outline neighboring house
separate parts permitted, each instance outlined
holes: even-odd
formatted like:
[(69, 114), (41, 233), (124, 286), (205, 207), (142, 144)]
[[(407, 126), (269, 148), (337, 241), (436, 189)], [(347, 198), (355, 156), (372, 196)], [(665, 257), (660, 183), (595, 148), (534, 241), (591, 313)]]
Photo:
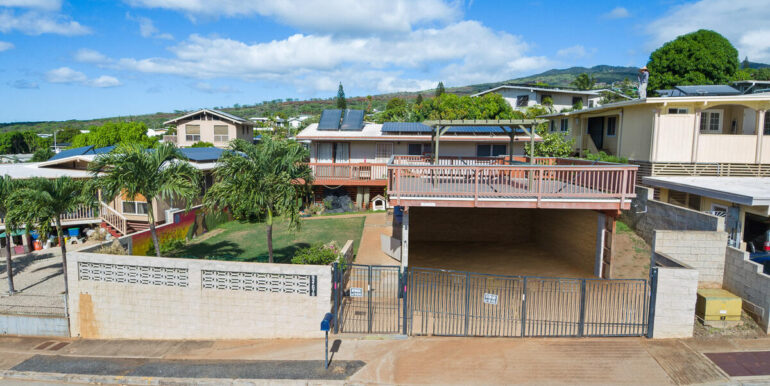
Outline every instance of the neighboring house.
[(597, 106), (602, 97), (599, 90), (592, 90), (588, 91), (520, 85), (504, 85), (477, 93), (471, 96), (480, 96), (489, 93), (497, 93), (502, 95), (505, 99), (514, 109), (523, 110), (529, 107), (543, 105), (543, 100), (547, 98), (551, 99), (552, 103), (551, 107), (556, 111), (560, 111), (564, 109), (570, 109), (579, 103), (584, 107), (592, 107)]
[(292, 117), (288, 118), (287, 122), (290, 127), (295, 129), (300, 127), (304, 121), (311, 117), (308, 115), (298, 115), (300, 116)]
[[(314, 189), (316, 200), (321, 200), (328, 190), (339, 187), (346, 189), (359, 208), (369, 208), (371, 198), (384, 194), (388, 182), (386, 165), (395, 156), (407, 156), (420, 157), (432, 153), (431, 128), (421, 123), (405, 122), (387, 122), (382, 125), (362, 121), (365, 113), (361, 110), (324, 110), (319, 122), (311, 124), (296, 136), (296, 140), (308, 144), (310, 152), (310, 164), (313, 169), (315, 178)], [(451, 127), (441, 138), (440, 146), (442, 155), (470, 160), (479, 157), (501, 157), (509, 154), (511, 139), (500, 127)], [(520, 129), (514, 139), (513, 155), (523, 155), (525, 143), (530, 139)]]
[(252, 121), (235, 116), (221, 111), (210, 109), (202, 109), (165, 122), (163, 123), (168, 126), (177, 126), (176, 135), (163, 137), (163, 141), (175, 143), (179, 147), (188, 147), (198, 142), (208, 142), (213, 143), (215, 147), (225, 148), (230, 141), (237, 138), (252, 142), (254, 125)]
[[(149, 227), (147, 208), (148, 204), (153, 205), (157, 225), (167, 221), (166, 214), (170, 209), (184, 207), (179, 203), (174, 203), (159, 199), (150, 203), (143, 197), (118, 197), (110, 202), (99, 201), (98, 209), (83, 207), (65, 216), (63, 226), (71, 226), (89, 224), (102, 224), (116, 236), (143, 230)], [(54, 179), (63, 176), (79, 179), (89, 179), (93, 177), (88, 170), (89, 164), (99, 155), (112, 151), (114, 146), (99, 148), (91, 146), (65, 150), (44, 162), (9, 165), (0, 165), (0, 176), (7, 175), (14, 179), (27, 179), (37, 177)], [(216, 148), (185, 148), (180, 150), (189, 160), (190, 164), (201, 170), (204, 175), (204, 191), (213, 184), (211, 173), (216, 165), (216, 161), (221, 155), (224, 150)], [(0, 229), (4, 229), (4, 224), (0, 221)]]

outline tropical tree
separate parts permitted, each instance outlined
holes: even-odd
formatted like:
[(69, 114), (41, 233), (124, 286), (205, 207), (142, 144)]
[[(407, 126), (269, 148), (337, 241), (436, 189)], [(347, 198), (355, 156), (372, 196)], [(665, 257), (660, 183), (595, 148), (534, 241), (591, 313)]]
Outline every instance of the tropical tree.
[(187, 158), (171, 143), (164, 143), (153, 149), (137, 144), (123, 144), (111, 152), (97, 156), (88, 168), (96, 178), (96, 184), (101, 190), (103, 200), (110, 201), (120, 195), (131, 198), (142, 197), (146, 198), (148, 221), (156, 255), (161, 256), (160, 247), (156, 231), (154, 209), (152, 204), (157, 198), (173, 202), (183, 200), (188, 210), (191, 206), (193, 201), (199, 196), (202, 177), (200, 171), (187, 162)]
[(342, 109), (343, 110), (347, 108), (347, 103), (342, 83), (340, 83), (338, 89), (338, 91), (336, 99), (336, 104), (338, 109)]
[(41, 162), (46, 161), (52, 157), (53, 157), (55, 153), (48, 147), (44, 147), (46, 148), (40, 148), (34, 152), (31, 162)]
[(415, 104), (418, 105), (422, 103), (424, 99), (421, 93), (419, 94), (418, 94), (415, 100)]
[(289, 229), (299, 229), (301, 224), (299, 214), (302, 198), (307, 193), (307, 188), (312, 181), (311, 169), (304, 161), (309, 156), (307, 150), (297, 142), (265, 136), (257, 146), (242, 140), (233, 140), (228, 148), (232, 151), (224, 152), (219, 161), (220, 166), (214, 170), (215, 183), (207, 192), (204, 198), (204, 206), (209, 210), (227, 210), (236, 218), (242, 221), (255, 222), (264, 221), (266, 227), (269, 262), (274, 262), (273, 254), (272, 233), (275, 217), (283, 217), (288, 221)]
[(716, 84), (724, 84), (731, 80), (739, 68), (738, 52), (728, 40), (718, 33), (710, 30), (701, 30), (680, 36), (672, 41), (666, 43), (651, 54), (647, 66), (650, 72), (649, 85), (650, 90), (658, 90), (670, 88), (679, 85)]
[(590, 90), (594, 88), (596, 83), (596, 79), (594, 75), (590, 75), (586, 73), (581, 73), (570, 83), (575, 87), (580, 90)]
[(53, 222), (56, 228), (58, 240), (62, 254), (62, 266), (64, 274), (65, 288), (65, 295), (67, 290), (66, 244), (64, 238), (61, 220), (62, 216), (77, 209), (80, 205), (94, 206), (96, 203), (95, 192), (90, 184), (85, 181), (64, 176), (56, 179), (34, 178), (28, 182), (26, 186), (14, 192), (10, 198), (13, 206), (9, 211), (12, 218), (25, 219), (28, 225), (34, 219), (41, 225), (46, 227)]
[(440, 81), (437, 86), (437, 87), (435, 91), (435, 97), (439, 97), (444, 94), (446, 93), (443, 81)]
[(8, 278), (9, 294), (12, 295), (15, 291), (13, 276), (13, 272), (11, 246), (11, 237), (12, 230), (16, 228), (14, 219), (8, 215), (9, 209), (11, 205), (11, 197), (15, 191), (19, 189), (19, 184), (17, 180), (13, 180), (7, 175), (0, 177), (0, 214), (4, 219), (6, 230), (5, 229), (6, 241), (6, 269)]

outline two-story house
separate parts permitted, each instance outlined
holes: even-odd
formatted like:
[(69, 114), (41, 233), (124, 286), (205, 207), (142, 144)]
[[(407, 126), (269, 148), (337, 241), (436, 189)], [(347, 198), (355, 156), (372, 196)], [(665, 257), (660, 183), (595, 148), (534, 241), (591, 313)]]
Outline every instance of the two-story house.
[(506, 101), (516, 110), (524, 110), (529, 107), (549, 104), (556, 111), (560, 111), (564, 109), (570, 109), (577, 105), (585, 107), (593, 107), (598, 106), (601, 96), (599, 90), (591, 90), (587, 91), (545, 87), (518, 85), (504, 85), (477, 93), (471, 96), (480, 96), (489, 93), (496, 93), (501, 94)]
[(254, 122), (218, 110), (208, 109), (202, 109), (165, 122), (164, 125), (176, 127), (176, 136), (164, 136), (164, 141), (175, 143), (179, 147), (189, 147), (198, 142), (206, 142), (213, 143), (215, 147), (225, 148), (230, 141), (237, 138), (249, 141), (253, 141)]

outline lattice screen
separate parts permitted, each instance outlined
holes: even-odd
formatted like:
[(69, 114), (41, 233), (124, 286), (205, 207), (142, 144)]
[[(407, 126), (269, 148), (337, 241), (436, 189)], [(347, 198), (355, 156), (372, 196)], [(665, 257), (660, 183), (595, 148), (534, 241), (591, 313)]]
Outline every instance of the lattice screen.
[(188, 276), (188, 270), (185, 268), (172, 268), (114, 264), (83, 262), (78, 262), (79, 281), (94, 281), (139, 284), (178, 287), (186, 287), (189, 285)]
[(307, 275), (241, 272), (207, 270), (202, 270), (202, 287), (205, 289), (221, 289), (245, 291), (281, 293), (306, 294), (312, 296), (317, 296), (317, 280), (316, 276)]

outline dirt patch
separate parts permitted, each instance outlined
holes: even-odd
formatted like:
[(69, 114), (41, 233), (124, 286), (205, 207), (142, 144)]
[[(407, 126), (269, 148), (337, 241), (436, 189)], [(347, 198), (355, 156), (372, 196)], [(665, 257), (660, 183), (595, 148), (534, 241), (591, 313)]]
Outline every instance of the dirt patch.
[(196, 238), (194, 242), (201, 242), (218, 235), (224, 232), (225, 230), (226, 229), (218, 228), (203, 234), (202, 236)]
[(752, 338), (765, 337), (767, 336), (753, 319), (746, 313), (742, 311), (741, 320), (736, 326), (725, 328), (717, 328), (705, 325), (696, 318), (693, 337), (697, 339), (711, 339), (727, 337), (734, 338)]
[(614, 278), (623, 279), (647, 279), (649, 276), (651, 248), (646, 242), (623, 223), (618, 220), (617, 224), (614, 247), (615, 249), (613, 273)]

